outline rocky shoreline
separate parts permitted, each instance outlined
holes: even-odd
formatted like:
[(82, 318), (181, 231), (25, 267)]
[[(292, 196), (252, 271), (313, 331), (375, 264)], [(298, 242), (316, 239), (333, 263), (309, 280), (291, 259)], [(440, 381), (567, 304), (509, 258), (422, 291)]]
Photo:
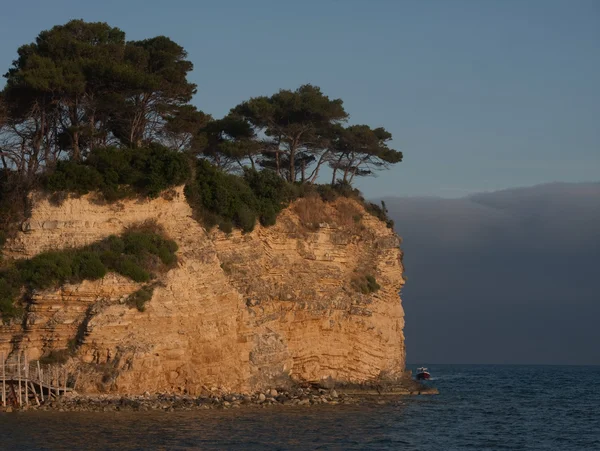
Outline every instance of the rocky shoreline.
[(298, 388), (291, 390), (280, 390), (274, 389), (248, 394), (221, 393), (217, 390), (197, 397), (186, 395), (160, 394), (146, 394), (138, 396), (107, 395), (87, 396), (71, 393), (56, 399), (48, 400), (40, 405), (32, 404), (20, 407), (0, 407), (0, 411), (10, 412), (17, 411), (101, 412), (116, 411), (162, 411), (167, 412), (217, 409), (262, 408), (278, 406), (352, 405), (374, 405), (397, 404), (407, 395), (425, 395), (438, 394), (437, 389), (423, 386), (416, 390), (388, 391), (384, 392), (373, 390), (343, 390), (316, 388)]

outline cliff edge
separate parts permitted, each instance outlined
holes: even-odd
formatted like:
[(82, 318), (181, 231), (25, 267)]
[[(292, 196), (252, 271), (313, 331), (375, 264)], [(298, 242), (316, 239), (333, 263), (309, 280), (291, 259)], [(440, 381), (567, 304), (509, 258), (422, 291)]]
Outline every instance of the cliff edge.
[(161, 276), (143, 313), (124, 302), (141, 285), (112, 272), (101, 279), (34, 293), (21, 323), (0, 326), (0, 350), (7, 354), (24, 351), (31, 361), (57, 350), (70, 349), (67, 366), (80, 392), (138, 394), (146, 391), (196, 394), (215, 386), (228, 391), (246, 392), (293, 382), (321, 382), (325, 379), (347, 383), (364, 383), (402, 378), (405, 364), (404, 319), (399, 293), (404, 282), (400, 239), (381, 221), (367, 213), (359, 202), (343, 197), (327, 204), (317, 197), (298, 199), (279, 215), (276, 225), (266, 228), (259, 225), (251, 233), (207, 231), (196, 221), (180, 186), (153, 200), (130, 200), (109, 204), (94, 201), (93, 195), (66, 198), (59, 206), (37, 193), (32, 199), (32, 213), (16, 237), (4, 244), (4, 258), (26, 259), (44, 251), (83, 246), (125, 231), (129, 227), (148, 220), (156, 221), (179, 246), (177, 266)]

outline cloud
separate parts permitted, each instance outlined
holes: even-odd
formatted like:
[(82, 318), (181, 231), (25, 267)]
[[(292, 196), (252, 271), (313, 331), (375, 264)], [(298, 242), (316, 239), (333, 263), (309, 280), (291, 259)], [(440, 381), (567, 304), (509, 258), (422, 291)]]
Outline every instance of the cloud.
[(600, 315), (600, 292), (596, 280), (600, 274), (600, 183), (569, 184), (555, 183), (527, 188), (518, 188), (488, 193), (481, 193), (458, 199), (424, 198), (384, 198), (391, 217), (396, 221), (396, 231), (402, 236), (408, 282), (402, 294), (406, 315), (408, 362), (539, 363), (600, 363), (600, 328), (596, 323)]

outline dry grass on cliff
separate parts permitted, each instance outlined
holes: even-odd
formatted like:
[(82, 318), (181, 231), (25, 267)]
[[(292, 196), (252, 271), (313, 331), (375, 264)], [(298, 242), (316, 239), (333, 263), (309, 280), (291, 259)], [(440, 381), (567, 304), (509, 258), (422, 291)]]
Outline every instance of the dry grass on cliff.
[(315, 230), (319, 228), (319, 224), (326, 223), (330, 223), (332, 219), (328, 212), (329, 209), (327, 204), (316, 194), (314, 194), (298, 200), (293, 204), (292, 209), (299, 219), (302, 225), (312, 230)]
[(363, 209), (358, 206), (355, 200), (345, 198), (337, 200), (335, 207), (336, 212), (335, 219), (337, 225), (346, 228), (351, 229), (358, 225), (364, 213)]
[(320, 196), (315, 194), (299, 199), (293, 204), (292, 209), (299, 219), (302, 225), (312, 230), (318, 229), (320, 224), (325, 223), (349, 230), (354, 230), (359, 224), (364, 212), (362, 208), (352, 199), (344, 198), (339, 198), (332, 202), (324, 202)]

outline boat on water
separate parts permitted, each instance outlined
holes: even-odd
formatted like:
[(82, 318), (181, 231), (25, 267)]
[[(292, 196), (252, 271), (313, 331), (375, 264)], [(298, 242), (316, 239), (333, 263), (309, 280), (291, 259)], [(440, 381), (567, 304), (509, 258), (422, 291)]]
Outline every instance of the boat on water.
[(431, 376), (427, 368), (423, 367), (421, 367), (417, 369), (416, 378), (418, 380), (430, 380), (431, 378)]

